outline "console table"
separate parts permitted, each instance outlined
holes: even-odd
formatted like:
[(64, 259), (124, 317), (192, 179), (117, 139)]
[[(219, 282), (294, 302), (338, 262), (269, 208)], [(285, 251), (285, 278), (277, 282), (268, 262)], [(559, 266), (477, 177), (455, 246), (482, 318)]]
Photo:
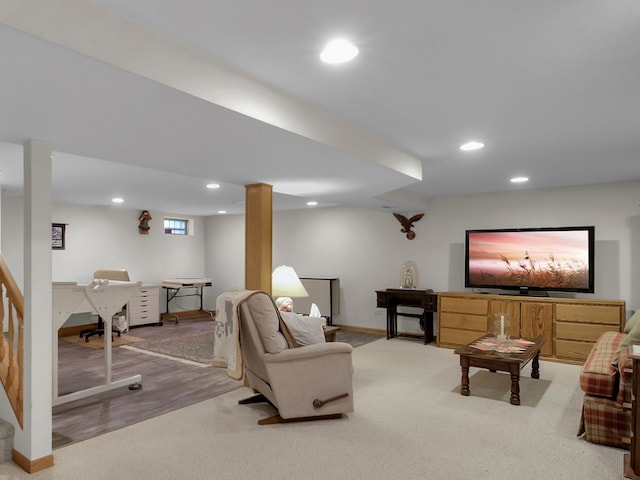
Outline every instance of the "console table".
[(460, 292), (438, 292), (438, 327), (437, 340), (438, 346), (455, 348), (470, 343), (491, 331), (492, 320), (496, 314), (505, 313), (511, 317), (511, 335), (529, 338), (544, 338), (546, 342), (541, 346), (540, 357), (554, 358), (567, 363), (583, 364), (600, 335), (606, 331), (623, 331), (626, 309), (625, 302), (621, 300), (612, 300), (548, 297), (531, 297), (520, 295), (479, 294)]
[[(387, 332), (387, 339), (404, 335), (398, 334), (397, 327), (397, 316), (411, 317), (419, 319), (424, 331), (424, 345), (434, 340), (433, 331), (433, 313), (437, 311), (437, 294), (430, 289), (425, 290), (415, 289), (398, 289), (388, 288), (387, 290), (376, 290), (377, 302), (377, 307), (387, 309), (387, 320), (386, 324)], [(422, 308), (422, 314), (414, 313), (397, 312), (397, 306), (404, 306)]]

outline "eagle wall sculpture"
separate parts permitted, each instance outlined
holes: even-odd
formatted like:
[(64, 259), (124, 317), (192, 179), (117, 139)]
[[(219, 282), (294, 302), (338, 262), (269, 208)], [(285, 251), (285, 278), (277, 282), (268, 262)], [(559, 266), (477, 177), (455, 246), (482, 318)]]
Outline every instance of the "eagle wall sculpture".
[(424, 213), (417, 214), (409, 218), (406, 217), (400, 214), (394, 213), (395, 218), (399, 221), (402, 226), (401, 232), (406, 234), (407, 239), (411, 240), (415, 238), (416, 235), (414, 231), (410, 230), (413, 228), (413, 224), (421, 219), (424, 215)]

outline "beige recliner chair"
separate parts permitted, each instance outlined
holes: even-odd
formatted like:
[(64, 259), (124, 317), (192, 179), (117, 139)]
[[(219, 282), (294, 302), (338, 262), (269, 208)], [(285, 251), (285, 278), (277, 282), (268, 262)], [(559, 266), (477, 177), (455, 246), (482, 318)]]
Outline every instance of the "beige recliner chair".
[(260, 420), (260, 425), (286, 422), (335, 418), (340, 418), (342, 414), (353, 411), (352, 362), (351, 356), (353, 348), (350, 344), (337, 342), (322, 343), (295, 348), (295, 343), (287, 331), (272, 298), (264, 292), (259, 291), (254, 293), (239, 304), (240, 342), (247, 383), (259, 394), (238, 403), (245, 404), (267, 401), (278, 410), (278, 415)]

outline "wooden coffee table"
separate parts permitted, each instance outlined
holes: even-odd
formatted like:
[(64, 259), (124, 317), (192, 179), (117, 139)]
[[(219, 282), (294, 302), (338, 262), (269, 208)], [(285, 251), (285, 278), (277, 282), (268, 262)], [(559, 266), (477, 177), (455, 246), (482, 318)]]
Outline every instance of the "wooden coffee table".
[(533, 343), (520, 353), (503, 353), (496, 351), (489, 351), (481, 350), (472, 346), (475, 342), (494, 337), (491, 335), (486, 335), (468, 345), (457, 348), (454, 353), (459, 355), (462, 374), (460, 394), (464, 396), (470, 396), (469, 377), (469, 367), (486, 368), (493, 372), (498, 371), (504, 371), (511, 374), (511, 391), (510, 404), (515, 405), (520, 405), (520, 393), (519, 382), (521, 369), (530, 361), (532, 361), (532, 367), (531, 378), (539, 379), (539, 357), (540, 349), (544, 342), (544, 338), (524, 339)]

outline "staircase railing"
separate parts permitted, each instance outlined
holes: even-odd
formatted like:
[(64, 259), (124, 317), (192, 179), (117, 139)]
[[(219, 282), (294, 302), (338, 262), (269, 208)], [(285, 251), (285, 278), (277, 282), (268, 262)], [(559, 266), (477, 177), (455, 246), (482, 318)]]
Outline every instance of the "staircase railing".
[(24, 350), (23, 324), (24, 302), (24, 297), (4, 260), (0, 255), (0, 319), (2, 326), (2, 338), (0, 344), (0, 379), (21, 429), (23, 425), (23, 406), (24, 370), (23, 366)]

